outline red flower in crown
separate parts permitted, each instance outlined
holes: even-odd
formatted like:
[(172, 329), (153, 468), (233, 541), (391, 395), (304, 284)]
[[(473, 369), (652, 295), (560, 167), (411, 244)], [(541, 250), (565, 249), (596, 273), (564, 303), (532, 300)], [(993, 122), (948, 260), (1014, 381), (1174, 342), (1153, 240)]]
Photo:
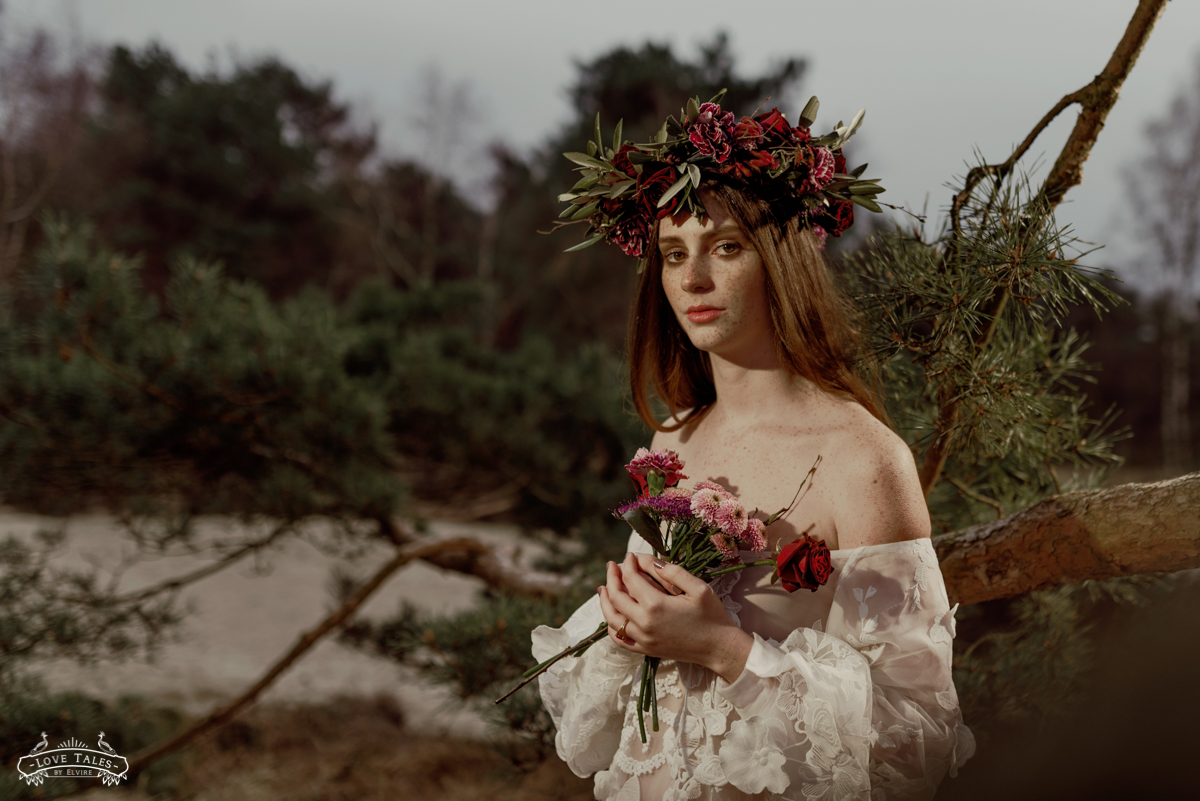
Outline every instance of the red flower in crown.
[(648, 223), (641, 214), (633, 214), (617, 222), (607, 236), (607, 240), (619, 246), (626, 255), (638, 258), (644, 256), (649, 237)]
[(764, 138), (764, 129), (759, 123), (748, 117), (744, 117), (734, 127), (733, 136), (737, 148), (744, 150), (753, 150), (761, 144)]
[(700, 106), (697, 118), (688, 128), (689, 141), (694, 144), (701, 155), (712, 157), (719, 163), (725, 162), (729, 157), (734, 139), (734, 115), (730, 112), (723, 112), (719, 105), (712, 103), (705, 103)]
[(854, 205), (852, 201), (833, 200), (819, 213), (813, 215), (813, 223), (822, 227), (832, 236), (839, 237), (852, 226), (854, 219)]
[(759, 174), (764, 170), (771, 170), (777, 168), (777, 162), (774, 156), (768, 151), (752, 151), (747, 158), (738, 160), (732, 167), (732, 172), (740, 179), (747, 180)]
[(773, 108), (770, 112), (758, 115), (754, 119), (761, 127), (766, 134), (772, 134), (787, 140), (792, 139), (792, 128), (788, 124), (784, 116), (777, 108)]
[(651, 220), (660, 219), (672, 215), (679, 201), (678, 196), (674, 197), (662, 208), (658, 208), (658, 202), (666, 192), (679, 178), (679, 173), (673, 166), (659, 164), (657, 165), (647, 164), (638, 180), (637, 193), (642, 203), (644, 214)]
[(613, 165), (624, 174), (632, 178), (637, 178), (637, 173), (634, 167), (628, 158), (627, 154), (631, 151), (639, 150), (631, 144), (628, 143), (621, 146), (613, 158)]

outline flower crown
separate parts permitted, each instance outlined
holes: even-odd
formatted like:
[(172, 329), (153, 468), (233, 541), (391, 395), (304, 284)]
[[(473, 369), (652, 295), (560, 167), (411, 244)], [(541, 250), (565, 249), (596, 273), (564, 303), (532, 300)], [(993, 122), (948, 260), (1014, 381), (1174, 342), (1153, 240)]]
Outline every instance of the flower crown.
[(705, 172), (734, 179), (769, 197), (782, 193), (796, 198), (802, 227), (808, 227), (823, 243), (827, 235), (839, 236), (853, 224), (854, 203), (877, 213), (882, 211), (874, 196), (884, 191), (877, 179), (861, 180), (866, 164), (847, 172), (841, 146), (856, 132), (865, 114), (861, 109), (848, 126), (839, 122), (832, 133), (816, 138), (810, 132), (820, 104), (815, 96), (804, 106), (798, 126), (792, 127), (777, 109), (735, 122), (735, 115), (720, 108), (724, 90), (706, 104), (690, 98), (679, 120), (669, 116), (650, 143), (638, 144), (622, 141), (622, 122), (617, 123), (611, 149), (605, 146), (597, 113), (595, 140), (587, 142), (587, 153), (569, 152), (563, 155), (578, 165), (582, 178), (557, 200), (569, 203), (556, 227), (587, 221), (589, 238), (567, 251), (581, 250), (604, 239), (619, 246), (628, 255), (644, 259), (651, 227), (657, 220), (684, 210), (703, 220), (705, 213), (697, 192)]

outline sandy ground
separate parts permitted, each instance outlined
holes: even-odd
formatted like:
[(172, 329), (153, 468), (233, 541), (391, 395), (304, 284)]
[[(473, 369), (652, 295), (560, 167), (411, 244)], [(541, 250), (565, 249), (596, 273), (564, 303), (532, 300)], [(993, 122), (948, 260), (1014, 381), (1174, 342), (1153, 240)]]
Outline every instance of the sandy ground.
[[(190, 586), (180, 597), (194, 609), (181, 628), (178, 642), (167, 644), (151, 663), (136, 661), (87, 667), (66, 661), (52, 663), (40, 672), (53, 688), (74, 688), (105, 700), (133, 692), (179, 706), (191, 713), (202, 713), (247, 688), (308, 629), (315, 625), (334, 608), (327, 586), (334, 561), (303, 540), (291, 539), (254, 565), (248, 560)], [(484, 732), (484, 723), (454, 703), (442, 689), (417, 682), (412, 672), (393, 663), (350, 649), (328, 637), (288, 670), (260, 699), (266, 701), (319, 701), (340, 695), (392, 694), (400, 701), (411, 726), (467, 736)], [(39, 527), (65, 527), (69, 538), (57, 563), (78, 568), (90, 563), (109, 571), (131, 547), (111, 518), (100, 515), (46, 518), (6, 511), (0, 513), (0, 539), (10, 534), (28, 536)], [(404, 599), (430, 612), (448, 612), (471, 605), (480, 581), (418, 563), (401, 568), (359, 611), (369, 619), (390, 616)], [(209, 564), (207, 559), (187, 555), (157, 558), (139, 564), (122, 575), (121, 590), (134, 590)], [(482, 524), (433, 523), (433, 534), (452, 536), (468, 535), (491, 541), (511, 540), (515, 533), (510, 527)], [(387, 548), (379, 547), (353, 563), (356, 575), (367, 575), (390, 558)], [(200, 532), (213, 535), (237, 526), (228, 520), (214, 519), (203, 522)]]

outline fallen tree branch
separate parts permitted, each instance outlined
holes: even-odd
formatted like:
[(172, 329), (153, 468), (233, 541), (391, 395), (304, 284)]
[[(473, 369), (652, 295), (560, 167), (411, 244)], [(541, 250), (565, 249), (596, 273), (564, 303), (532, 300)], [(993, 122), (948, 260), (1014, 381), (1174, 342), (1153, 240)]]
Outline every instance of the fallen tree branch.
[(933, 538), (951, 603), (969, 604), (1015, 596), (1035, 590), (1084, 580), (1200, 568), (1200, 471), (1153, 484), (1129, 484), (1098, 491), (1076, 492), (1055, 496), (1005, 518)]
[[(425, 561), (444, 569), (480, 578), (491, 588), (526, 597), (552, 598), (560, 594), (572, 583), (571, 578), (557, 573), (533, 570), (520, 565), (519, 550), (515, 544), (491, 545), (469, 538), (455, 540), (461, 544), (459, 548), (435, 552), (421, 557)], [(402, 546), (418, 542), (422, 539), (410, 522), (383, 517), (378, 521), (386, 536), (395, 544)]]
[(315, 627), (301, 636), (290, 650), (270, 667), (257, 682), (242, 694), (169, 740), (142, 751), (129, 760), (130, 773), (138, 771), (164, 756), (177, 750), (204, 733), (227, 722), (257, 699), (274, 681), (323, 637), (351, 617), (372, 594), (396, 571), (413, 560), (435, 558), (441, 553), (470, 548), (479, 544), (472, 540), (462, 538), (413, 544), (403, 548), (368, 580), (336, 610)]

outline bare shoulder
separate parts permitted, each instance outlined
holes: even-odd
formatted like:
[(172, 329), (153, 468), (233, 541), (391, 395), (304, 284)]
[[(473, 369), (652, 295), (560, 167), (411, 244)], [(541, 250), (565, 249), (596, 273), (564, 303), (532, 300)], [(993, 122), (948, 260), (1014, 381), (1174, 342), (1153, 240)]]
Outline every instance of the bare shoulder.
[(930, 522), (913, 455), (904, 440), (860, 406), (846, 403), (830, 433), (827, 485), (833, 502), (839, 547), (844, 549), (928, 537), (930, 533)]

